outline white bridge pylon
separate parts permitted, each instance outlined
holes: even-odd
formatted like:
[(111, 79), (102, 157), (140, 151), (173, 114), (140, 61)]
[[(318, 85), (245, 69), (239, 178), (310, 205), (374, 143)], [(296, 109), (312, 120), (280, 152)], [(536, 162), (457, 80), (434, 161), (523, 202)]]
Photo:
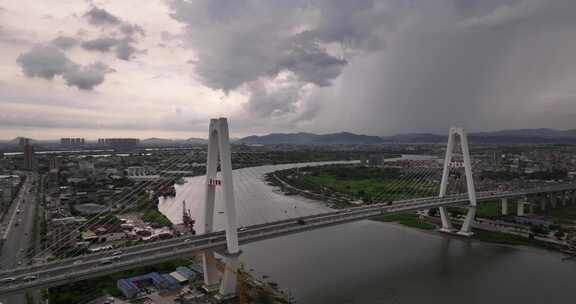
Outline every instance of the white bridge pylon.
[[(219, 295), (224, 298), (233, 297), (236, 292), (237, 271), (239, 262), (238, 258), (240, 254), (238, 239), (236, 209), (234, 195), (231, 158), (228, 123), (226, 118), (210, 119), (207, 156), (205, 192), (205, 202), (201, 224), (199, 228), (200, 234), (213, 232), (214, 226), (215, 192), (217, 186), (222, 186), (225, 209), (227, 252), (224, 254), (225, 258), (225, 265), (219, 288)], [(217, 268), (215, 256), (213, 251), (206, 251), (202, 253), (204, 272), (204, 281), (205, 287), (209, 290), (213, 290), (218, 287), (219, 279), (219, 273)], [(217, 173), (218, 165), (220, 165), (222, 181), (217, 180)]]
[[(451, 127), (449, 131), (448, 141), (443, 168), (442, 180), (441, 181), (439, 197), (444, 197), (446, 194), (448, 184), (449, 172), (455, 146), (455, 137), (459, 136), (465, 174), (468, 197), (470, 204), (467, 208), (468, 210), (466, 217), (458, 234), (468, 236), (472, 236), (471, 225), (476, 213), (476, 207), (477, 203), (470, 156), (467, 137), (466, 133), (463, 128), (457, 127)], [(439, 207), (442, 224), (441, 231), (450, 232), (454, 232), (450, 219), (445, 207)]]

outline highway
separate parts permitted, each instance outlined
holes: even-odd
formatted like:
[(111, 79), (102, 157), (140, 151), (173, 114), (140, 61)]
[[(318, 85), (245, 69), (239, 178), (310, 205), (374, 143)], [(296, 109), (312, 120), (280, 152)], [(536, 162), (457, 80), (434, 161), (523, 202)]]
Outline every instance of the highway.
[[(186, 256), (206, 250), (224, 252), (226, 243), (225, 234), (221, 231), (201, 235), (180, 237), (172, 239), (122, 248), (121, 252), (113, 251), (97, 253), (41, 264), (10, 269), (0, 272), (0, 295), (61, 285), (137, 267), (154, 264), (179, 257)], [(392, 204), (384, 203), (332, 211), (325, 213), (255, 225), (239, 228), (239, 244), (245, 244), (257, 241), (345, 223), (367, 219), (372, 217), (400, 212), (422, 210), (445, 206), (468, 205), (468, 197), (464, 194), (441, 197), (431, 197), (397, 201)], [(477, 198), (478, 202), (507, 198), (519, 197), (543, 193), (549, 193), (576, 190), (576, 184), (566, 184), (520, 191), (500, 192), (477, 192)]]
[[(34, 198), (33, 184), (36, 178), (33, 174), (28, 174), (26, 180), (23, 184), (15, 200), (10, 209), (2, 228), (2, 240), (3, 244), (1, 251), (0, 266), (4, 269), (17, 267), (26, 264), (24, 257), (28, 249), (31, 237), (31, 233), (34, 222)], [(0, 301), (6, 303), (24, 303), (23, 295), (10, 295), (12, 296), (0, 298)]]

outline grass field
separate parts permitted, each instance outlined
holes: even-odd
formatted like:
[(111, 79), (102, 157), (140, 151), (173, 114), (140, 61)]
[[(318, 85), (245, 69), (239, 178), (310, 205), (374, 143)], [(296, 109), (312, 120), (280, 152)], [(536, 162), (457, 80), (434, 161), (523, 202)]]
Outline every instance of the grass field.
[[(483, 202), (478, 204), (477, 209), (476, 216), (485, 218), (496, 217), (501, 215), (501, 202), (499, 201), (492, 201), (488, 202)], [(508, 208), (509, 212), (513, 211), (512, 206), (512, 202), (508, 202)]]
[(541, 241), (535, 240), (531, 240), (522, 236), (514, 235), (498, 232), (479, 230), (474, 230), (473, 238), (482, 241), (496, 243), (501, 244), (514, 245), (518, 245), (531, 246), (549, 249), (554, 249), (553, 245)]
[(417, 183), (406, 183), (402, 181), (403, 177), (398, 169), (392, 168), (381, 168), (338, 166), (324, 166), (310, 169), (310, 173), (299, 177), (302, 184), (322, 188), (327, 188), (337, 192), (344, 193), (366, 201), (375, 200), (381, 201), (402, 199), (410, 197), (427, 196), (437, 192), (437, 183), (430, 181), (420, 181)]
[(379, 217), (373, 219), (373, 220), (385, 222), (394, 222), (406, 226), (426, 230), (432, 230), (436, 229), (436, 225), (427, 222), (419, 219), (417, 214), (411, 213), (400, 213), (398, 214), (392, 214)]

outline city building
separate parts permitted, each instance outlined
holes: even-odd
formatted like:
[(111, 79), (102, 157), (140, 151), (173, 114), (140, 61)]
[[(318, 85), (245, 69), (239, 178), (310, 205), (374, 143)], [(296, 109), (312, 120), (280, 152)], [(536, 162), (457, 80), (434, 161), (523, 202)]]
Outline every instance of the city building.
[(61, 138), (60, 141), (61, 145), (66, 146), (80, 146), (85, 144), (85, 139), (83, 138)]
[(59, 171), (61, 163), (60, 158), (59, 158), (56, 156), (51, 156), (49, 162), (49, 171), (52, 173), (56, 173)]
[(160, 292), (177, 290), (184, 286), (187, 282), (194, 282), (202, 277), (201, 266), (196, 264), (190, 266), (192, 267), (180, 266), (170, 273), (161, 273), (154, 272), (134, 277), (119, 279), (117, 282), (117, 287), (123, 294), (126, 298), (131, 299), (135, 298), (140, 295), (143, 289), (152, 287), (156, 289)]
[(131, 166), (126, 169), (127, 173), (127, 175), (131, 177), (134, 176), (144, 176), (149, 175), (149, 171), (148, 168), (140, 166)]
[(95, 169), (94, 162), (90, 160), (82, 160), (78, 161), (78, 166), (79, 170), (84, 171), (89, 173), (93, 173)]
[(23, 166), (24, 170), (34, 170), (36, 166), (35, 154), (34, 153), (34, 148), (33, 146), (29, 144), (25, 144), (23, 148), (24, 152), (24, 161)]
[(150, 168), (141, 166), (131, 166), (126, 169), (126, 173), (127, 177), (133, 180), (143, 181), (148, 180), (154, 180), (160, 178), (160, 175), (152, 174)]
[(379, 154), (375, 155), (369, 155), (368, 158), (368, 166), (373, 167), (380, 166), (384, 165), (385, 157), (385, 155), (382, 155)]
[(147, 274), (135, 277), (129, 278), (121, 279), (117, 281), (117, 288), (122, 292), (125, 297), (130, 299), (135, 297), (141, 292), (141, 288), (147, 286), (153, 286), (160, 290), (177, 290), (180, 286), (176, 280), (167, 279), (166, 277), (156, 272), (152, 272)]

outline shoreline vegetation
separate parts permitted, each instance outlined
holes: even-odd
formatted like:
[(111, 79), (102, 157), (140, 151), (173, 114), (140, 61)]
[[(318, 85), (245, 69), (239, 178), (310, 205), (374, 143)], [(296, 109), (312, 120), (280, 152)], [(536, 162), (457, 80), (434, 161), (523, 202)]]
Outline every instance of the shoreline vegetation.
[[(358, 171), (358, 167), (337, 165), (328, 165), (275, 171), (265, 175), (265, 179), (269, 185), (277, 187), (286, 195), (299, 195), (311, 199), (324, 202), (332, 209), (342, 209), (379, 202), (392, 201), (399, 197), (399, 193), (406, 192), (414, 193), (414, 196), (431, 196), (437, 193), (437, 185), (431, 183), (414, 187), (392, 188), (388, 186), (400, 175), (392, 168), (365, 168)], [(518, 235), (478, 229), (474, 227), (471, 239), (484, 242), (504, 245), (533, 247), (560, 252), (564, 251), (561, 246)], [(431, 232), (436, 231), (440, 228), (440, 219), (433, 216), (423, 216), (414, 212), (405, 212), (374, 217), (370, 220), (388, 223), (395, 223), (399, 225)], [(478, 208), (480, 214), (492, 215), (497, 208), (495, 203)], [(457, 214), (461, 212), (460, 208), (449, 208), (450, 212)]]

